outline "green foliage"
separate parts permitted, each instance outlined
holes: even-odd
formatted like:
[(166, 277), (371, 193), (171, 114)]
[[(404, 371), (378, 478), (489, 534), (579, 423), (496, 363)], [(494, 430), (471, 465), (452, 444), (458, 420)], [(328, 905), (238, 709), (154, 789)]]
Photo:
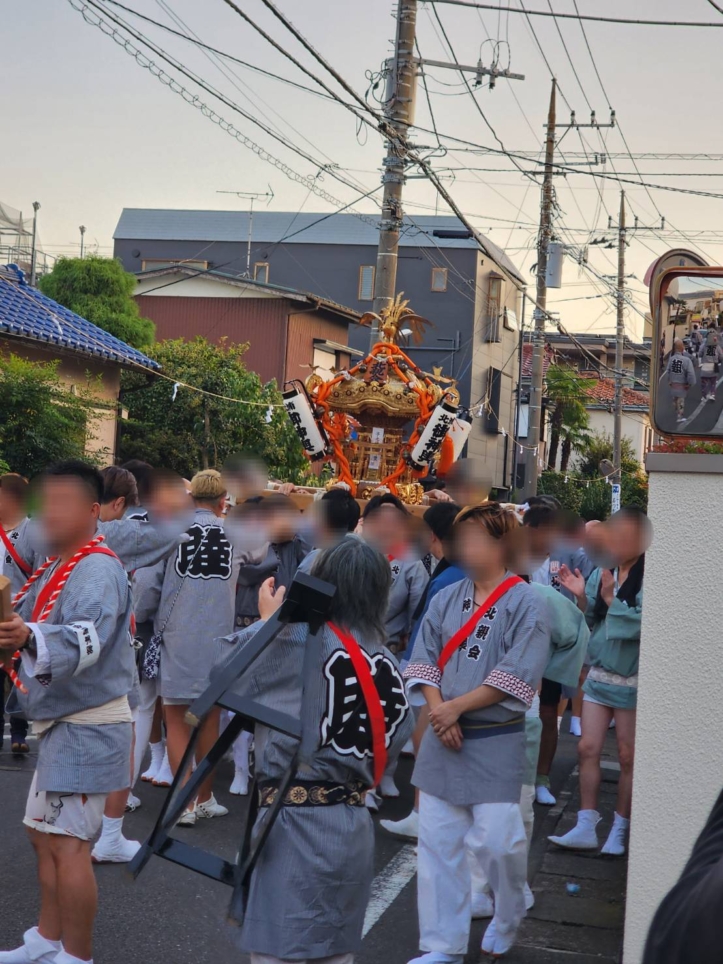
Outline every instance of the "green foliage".
[(0, 475), (7, 473), (11, 471), (10, 466), (0, 457)]
[(78, 394), (72, 394), (57, 376), (57, 362), (45, 363), (31, 362), (14, 355), (0, 357), (0, 396), (2, 400), (2, 417), (0, 421), (0, 460), (16, 472), (30, 478), (52, 462), (63, 458), (86, 458), (87, 423), (93, 414), (93, 401), (91, 388), (85, 389)]
[[(605, 433), (593, 433), (579, 451), (580, 460), (575, 467), (575, 476), (570, 476), (569, 481), (565, 483), (566, 474), (548, 470), (540, 475), (537, 493), (553, 495), (560, 500), (563, 507), (579, 514), (587, 521), (595, 519), (604, 520), (609, 516), (611, 508), (611, 489), (609, 484), (600, 478), (600, 462), (604, 459), (612, 460), (613, 444), (611, 437)], [(647, 508), (648, 484), (646, 474), (640, 469), (631, 440), (624, 438), (621, 445), (622, 462), (621, 505)]]
[(124, 372), (122, 380), (122, 402), (129, 412), (129, 420), (123, 423), (119, 455), (121, 460), (141, 458), (155, 465), (172, 469), (189, 479), (199, 468), (220, 468), (228, 456), (242, 451), (256, 454), (266, 461), (272, 474), (285, 481), (302, 482), (308, 475), (308, 464), (295, 432), (282, 408), (275, 408), (270, 423), (266, 422), (267, 405), (281, 405), (281, 396), (274, 382), (263, 385), (257, 375), (246, 368), (241, 359), (246, 346), (213, 344), (199, 337), (190, 342), (180, 339), (159, 342), (148, 351), (149, 355), (161, 364), (166, 375), (209, 392), (258, 404), (250, 405), (207, 396), (180, 386), (173, 400), (174, 385), (165, 378), (158, 378), (149, 387), (143, 374)]
[(83, 258), (58, 258), (53, 271), (39, 279), (39, 286), (42, 293), (135, 348), (144, 349), (154, 342), (155, 328), (151, 321), (140, 316), (139, 308), (133, 297), (137, 283), (135, 276), (125, 271), (119, 260), (94, 256)]
[[(598, 478), (600, 474), (600, 462), (605, 459), (612, 461), (613, 455), (613, 438), (606, 432), (594, 432), (589, 438), (583, 450), (579, 453), (580, 457), (575, 466), (576, 473), (585, 478)], [(639, 474), (641, 469), (632, 441), (624, 436), (621, 441), (621, 469), (623, 474)]]
[(551, 365), (547, 371), (545, 394), (548, 401), (553, 403), (550, 430), (551, 428), (548, 462), (549, 468), (554, 470), (557, 462), (558, 449), (562, 441), (561, 464), (561, 471), (566, 473), (573, 448), (579, 450), (589, 438), (589, 415), (587, 411), (588, 391), (593, 381), (580, 379), (575, 370), (568, 366)]

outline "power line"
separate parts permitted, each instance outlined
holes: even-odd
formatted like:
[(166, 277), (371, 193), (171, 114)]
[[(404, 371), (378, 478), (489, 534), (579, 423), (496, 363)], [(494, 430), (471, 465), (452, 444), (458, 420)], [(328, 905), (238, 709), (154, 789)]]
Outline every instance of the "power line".
[[(219, 126), (223, 131), (256, 154), (260, 159), (271, 164), (291, 180), (308, 187), (313, 182), (313, 193), (335, 206), (343, 204), (340, 200), (321, 188), (308, 177), (300, 174), (237, 129), (221, 115), (206, 104), (148, 57), (126, 37), (100, 17), (96, 20), (90, 19), (87, 3), (82, 0), (67, 0), (71, 7), (81, 14), (86, 23), (99, 29), (125, 50), (142, 67), (148, 70), (162, 83), (203, 114), (208, 119)], [(373, 218), (352, 210), (353, 215), (376, 228), (377, 223)], [(328, 166), (316, 164), (317, 168), (327, 172)]]
[(713, 23), (694, 21), (680, 21), (648, 20), (606, 17), (594, 15), (551, 12), (536, 10), (519, 10), (514, 8), (476, 2), (469, 2), (469, 0), (429, 0), (435, 4), (442, 3), (472, 9), (483, 9), (495, 11), (507, 11), (511, 13), (524, 13), (529, 16), (535, 16), (559, 19), (567, 19), (583, 21), (590, 21), (631, 25), (661, 26), (670, 27), (698, 27), (702, 28), (723, 27), (723, 23)]

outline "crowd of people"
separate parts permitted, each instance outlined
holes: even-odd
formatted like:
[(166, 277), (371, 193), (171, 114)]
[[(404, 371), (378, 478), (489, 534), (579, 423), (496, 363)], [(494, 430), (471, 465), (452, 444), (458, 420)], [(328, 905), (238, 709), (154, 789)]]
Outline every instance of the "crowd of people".
[[(645, 553), (652, 539), (648, 519), (639, 509), (623, 508), (606, 523), (584, 523), (541, 495), (522, 507), (492, 502), (469, 475), (462, 471), (419, 518), (391, 493), (375, 495), (362, 508), (345, 487), (330, 488), (302, 514), (285, 485), (270, 494), (257, 464), (238, 457), (218, 471), (201, 470), (189, 482), (139, 461), (99, 471), (79, 461), (54, 464), (32, 485), (14, 473), (0, 477), (1, 573), (10, 580), (14, 611), (0, 614), (0, 645), (12, 753), (28, 753), (28, 726), (37, 738), (37, 764), (23, 820), (38, 861), (40, 916), (17, 949), (0, 952), (0, 964), (78, 964), (92, 961), (92, 934), (97, 898), (92, 862), (127, 863), (141, 846), (124, 833), (124, 817), (141, 803), (133, 791), (139, 780), (170, 786), (190, 741), (187, 709), (280, 606), (298, 570), (336, 587), (322, 635), (317, 688), (301, 697), (305, 625), (289, 623), (238, 684), (238, 691), (298, 717), (316, 734), (316, 751), (296, 773), (252, 874), (244, 917), (234, 939), (254, 964), (313, 961), (323, 964), (350, 964), (359, 948), (373, 874), (374, 832), (369, 813), (400, 793), (396, 771), (401, 752), (414, 755), (415, 808), (402, 821), (380, 820), (384, 830), (418, 845), (419, 964), (463, 964), (473, 918), (489, 918), (481, 951), (497, 959), (513, 948), (521, 921), (535, 900), (526, 878), (534, 805), (554, 805), (550, 777), (562, 715), (571, 704), (571, 731), (579, 740), (582, 808), (570, 833), (549, 839), (559, 848), (598, 849), (600, 760), (609, 727), (614, 724), (621, 770), (615, 821), (601, 852), (624, 855), (630, 818), (638, 661)], [(258, 792), (262, 815), (276, 797), (296, 747), (292, 738), (257, 724), (234, 743), (232, 795)], [(177, 822), (189, 828), (229, 814), (216, 799), (212, 774)], [(201, 721), (196, 761), (212, 748), (227, 721), (216, 707)]]

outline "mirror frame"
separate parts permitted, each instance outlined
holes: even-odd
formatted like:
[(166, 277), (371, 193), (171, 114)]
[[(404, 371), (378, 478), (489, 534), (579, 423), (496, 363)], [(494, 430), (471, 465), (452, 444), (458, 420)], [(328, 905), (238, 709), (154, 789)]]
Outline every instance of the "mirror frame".
[(723, 289), (723, 267), (707, 265), (699, 255), (689, 251), (675, 250), (661, 257), (652, 268), (649, 286), (649, 293), (653, 332), (651, 350), (650, 420), (656, 434), (668, 439), (683, 438), (699, 439), (705, 441), (723, 440), (723, 434), (697, 434), (691, 431), (673, 432), (661, 428), (657, 420), (657, 409), (659, 385), (663, 372), (660, 356), (660, 344), (663, 333), (662, 316), (662, 302), (673, 280), (683, 277), (720, 278)]

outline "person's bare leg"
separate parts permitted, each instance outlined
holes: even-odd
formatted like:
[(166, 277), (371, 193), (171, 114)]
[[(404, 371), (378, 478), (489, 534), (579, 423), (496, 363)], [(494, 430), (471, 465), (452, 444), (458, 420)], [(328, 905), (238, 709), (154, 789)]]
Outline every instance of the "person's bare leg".
[(615, 708), (614, 717), (616, 721), (616, 734), (620, 767), (616, 811), (621, 817), (629, 819), (631, 814), (636, 714), (636, 710), (623, 710)]
[(126, 807), (128, 800), (128, 788), (109, 793), (106, 801), (106, 805), (104, 811), (104, 816), (113, 819), (124, 817)]
[(600, 761), (603, 747), (613, 713), (611, 708), (587, 701), (583, 705), (583, 733), (578, 748), (580, 779), (581, 810), (597, 810), (600, 784), (601, 780)]
[(58, 886), (55, 863), (51, 846), (51, 835), (42, 833), (28, 828), (27, 833), (36, 855), (41, 899), (38, 931), (45, 939), (53, 941), (61, 941), (61, 925), (60, 906), (58, 900)]
[(167, 748), (169, 763), (174, 777), (180, 767), (181, 762), (189, 741), (191, 730), (185, 720), (185, 715), (188, 709), (188, 705), (164, 705), (164, 714), (166, 726)]
[(160, 698), (158, 698), (155, 705), (152, 727), (151, 726), (150, 742), (155, 744), (161, 742), (163, 735), (163, 721), (162, 702)]
[[(196, 750), (196, 763), (200, 762), (218, 739), (220, 730), (220, 707), (214, 707), (209, 713), (202, 725)], [(213, 791), (213, 785), (215, 774), (211, 774), (201, 785), (197, 799), (197, 803), (203, 803), (211, 798)]]
[(572, 700), (572, 716), (575, 718), (581, 719), (582, 715), (583, 699), (584, 695), (582, 688), (589, 672), (589, 667), (584, 666), (581, 672), (579, 682), (579, 687), (575, 695)]
[(542, 724), (542, 729), (537, 771), (538, 776), (549, 778), (552, 764), (557, 749), (559, 733), (557, 724), (558, 708), (557, 704), (540, 705), (540, 717)]
[(92, 939), (93, 925), (97, 910), (97, 887), (90, 856), (91, 848), (90, 842), (67, 836), (55, 834), (49, 836), (56, 871), (63, 946), (67, 953), (86, 962), (92, 958)]

